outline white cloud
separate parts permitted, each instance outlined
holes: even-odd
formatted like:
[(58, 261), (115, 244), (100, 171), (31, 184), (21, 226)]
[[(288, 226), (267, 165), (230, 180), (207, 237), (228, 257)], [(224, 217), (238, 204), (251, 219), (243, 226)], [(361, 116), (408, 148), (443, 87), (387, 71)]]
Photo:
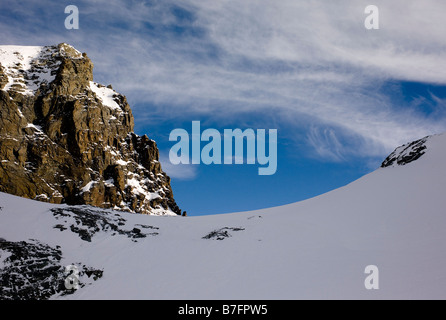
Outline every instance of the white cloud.
[[(446, 130), (443, 111), (437, 121), (414, 112), (411, 104), (396, 108), (388, 93), (382, 90), (388, 81), (399, 80), (446, 84), (446, 38), (444, 38), (446, 2), (442, 0), (408, 1), (404, 0), (374, 1), (380, 10), (380, 30), (365, 30), (364, 25), (364, 9), (370, 2), (341, 0), (335, 2), (282, 0), (204, 1), (200, 0), (158, 1), (153, 3), (98, 0), (80, 3), (81, 27), (78, 33), (62, 33), (59, 29), (49, 30), (43, 34), (35, 34), (32, 27), (17, 30), (17, 26), (0, 24), (7, 40), (18, 39), (22, 41), (71, 42), (81, 50), (87, 52), (94, 62), (96, 80), (114, 84), (114, 88), (126, 95), (130, 102), (147, 102), (152, 106), (146, 110), (138, 109), (137, 121), (144, 121), (156, 113), (167, 118), (173, 114), (204, 113), (216, 118), (232, 117), (241, 112), (253, 112), (263, 110), (275, 110), (275, 114), (292, 123), (303, 125), (299, 118), (311, 119), (306, 140), (322, 158), (342, 159), (348, 154), (371, 155), (383, 154), (400, 144), (425, 135)], [(191, 21), (180, 21), (171, 10), (173, 4), (191, 12)], [(186, 33), (182, 36), (166, 31), (172, 25), (188, 28), (200, 34)], [(148, 31), (148, 24), (160, 33), (156, 35)], [(437, 107), (445, 106), (440, 100)]]
[(327, 159), (331, 161), (342, 161), (344, 158), (342, 154), (342, 145), (339, 141), (334, 130), (330, 129), (319, 130), (318, 128), (312, 127), (308, 132), (307, 137), (309, 142), (314, 149), (318, 156), (324, 159)]
[(174, 165), (170, 162), (169, 158), (168, 153), (162, 152), (160, 154), (160, 160), (162, 167), (163, 171), (166, 172), (169, 177), (180, 180), (191, 180), (195, 179), (198, 174), (198, 166), (189, 164), (188, 165), (184, 164)]
[[(212, 112), (213, 105), (225, 105), (225, 110), (219, 109), (219, 117), (241, 111), (253, 111), (265, 108), (274, 108), (285, 110), (287, 119), (303, 114), (312, 118), (322, 126), (334, 126), (338, 130), (345, 130), (357, 135), (362, 142), (368, 143), (368, 148), (359, 148), (370, 153), (383, 153), (401, 143), (431, 133), (445, 130), (445, 125), (421, 118), (409, 110), (396, 112), (387, 97), (379, 92), (380, 86), (390, 79), (440, 83), (446, 83), (446, 69), (438, 67), (446, 64), (446, 43), (443, 33), (446, 25), (440, 12), (445, 12), (446, 6), (445, 2), (433, 1), (417, 5), (399, 1), (377, 3), (381, 13), (381, 29), (376, 31), (365, 30), (363, 26), (365, 2), (340, 1), (335, 4), (323, 2), (269, 1), (215, 1), (211, 2), (186, 1), (197, 15), (196, 24), (205, 30), (210, 38), (205, 40), (215, 44), (224, 52), (213, 65), (181, 55), (181, 46), (174, 52), (165, 52), (164, 58), (154, 60), (145, 65), (137, 88), (130, 81), (127, 89), (148, 92), (155, 101), (170, 103), (172, 108), (189, 105), (192, 112)], [(149, 62), (152, 49), (159, 54), (160, 48), (143, 49), (144, 43), (138, 43), (142, 52), (147, 52)], [(199, 42), (190, 45), (200, 46), (207, 44)], [(334, 144), (328, 144), (334, 150), (339, 147)], [(278, 63), (283, 65), (283, 69), (276, 67)]]

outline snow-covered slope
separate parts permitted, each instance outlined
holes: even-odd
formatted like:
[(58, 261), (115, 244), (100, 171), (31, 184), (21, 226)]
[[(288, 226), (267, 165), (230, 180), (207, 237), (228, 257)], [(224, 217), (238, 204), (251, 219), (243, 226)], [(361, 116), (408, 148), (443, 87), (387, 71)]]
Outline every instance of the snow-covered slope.
[[(64, 289), (51, 297), (63, 299), (314, 299), (334, 298), (339, 299), (379, 299), (446, 298), (446, 161), (446, 134), (429, 137), (424, 143), (423, 155), (410, 163), (382, 168), (344, 187), (309, 200), (285, 206), (249, 212), (197, 217), (156, 217), (106, 211), (90, 207), (72, 207), (40, 203), (0, 193), (0, 236), (10, 243), (0, 242), (0, 268), (11, 270), (11, 252), (5, 249), (22, 240), (30, 246), (39, 246), (46, 250), (55, 270), (61, 271), (65, 265), (75, 264), (81, 270), (81, 282), (86, 284), (71, 295), (62, 295)], [(379, 268), (379, 290), (367, 290), (363, 284), (367, 276), (364, 271), (369, 264)], [(59, 273), (51, 282), (63, 283), (64, 275)]]

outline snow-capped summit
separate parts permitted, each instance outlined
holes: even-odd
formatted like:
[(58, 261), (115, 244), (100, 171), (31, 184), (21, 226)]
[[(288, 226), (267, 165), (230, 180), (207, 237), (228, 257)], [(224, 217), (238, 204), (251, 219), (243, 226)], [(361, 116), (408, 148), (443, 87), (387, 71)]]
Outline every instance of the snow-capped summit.
[(13, 89), (25, 95), (31, 95), (35, 94), (37, 90), (43, 87), (47, 87), (51, 82), (55, 80), (55, 76), (63, 58), (78, 59), (82, 59), (82, 53), (71, 46), (63, 43), (56, 46), (20, 46), (6, 45), (0, 46), (0, 62), (4, 69), (3, 73), (7, 78), (7, 82), (1, 90), (8, 91)]
[(425, 153), (426, 148), (426, 144), (430, 136), (423, 138), (401, 146), (395, 149), (382, 163), (381, 167), (388, 167), (398, 165), (405, 165), (418, 159)]
[(446, 149), (444, 142), (446, 139), (446, 133), (441, 134), (437, 134), (425, 137), (405, 144), (396, 148), (381, 164), (381, 168), (404, 166), (412, 163), (417, 162), (421, 159), (434, 157), (437, 158), (446, 157), (446, 151), (442, 151)]
[(69, 45), (64, 43), (54, 46), (0, 46), (0, 104), (2, 111), (0, 117), (0, 191), (20, 196), (52, 203), (84, 204), (133, 212), (162, 215), (176, 215), (181, 213), (173, 197), (169, 178), (162, 170), (159, 161), (159, 152), (155, 142), (146, 136), (138, 136), (133, 132), (134, 122), (133, 115), (125, 97), (111, 88), (93, 81), (93, 64), (87, 56)]

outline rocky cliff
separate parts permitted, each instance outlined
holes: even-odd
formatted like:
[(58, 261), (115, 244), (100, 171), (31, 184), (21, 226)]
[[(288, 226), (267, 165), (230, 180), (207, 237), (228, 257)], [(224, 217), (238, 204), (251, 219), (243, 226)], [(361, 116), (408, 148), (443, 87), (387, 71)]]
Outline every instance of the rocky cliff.
[(87, 55), (66, 44), (54, 46), (34, 47), (0, 46), (0, 191), (20, 196), (52, 203), (83, 204), (138, 213), (163, 215), (182, 213), (174, 200), (169, 178), (161, 169), (157, 144), (145, 135), (140, 137), (133, 132), (134, 122), (131, 110), (124, 96), (114, 91), (110, 85), (106, 87), (93, 81), (93, 64)]

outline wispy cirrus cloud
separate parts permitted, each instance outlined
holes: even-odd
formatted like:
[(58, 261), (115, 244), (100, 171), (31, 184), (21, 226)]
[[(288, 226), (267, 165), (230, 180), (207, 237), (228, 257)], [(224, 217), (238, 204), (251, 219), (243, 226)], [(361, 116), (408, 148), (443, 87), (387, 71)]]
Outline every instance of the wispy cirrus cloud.
[(195, 179), (198, 174), (198, 166), (190, 164), (181, 164), (175, 165), (170, 162), (169, 158), (168, 151), (166, 152), (160, 152), (160, 160), (162, 167), (163, 171), (167, 173), (169, 177), (181, 180), (191, 180)]

